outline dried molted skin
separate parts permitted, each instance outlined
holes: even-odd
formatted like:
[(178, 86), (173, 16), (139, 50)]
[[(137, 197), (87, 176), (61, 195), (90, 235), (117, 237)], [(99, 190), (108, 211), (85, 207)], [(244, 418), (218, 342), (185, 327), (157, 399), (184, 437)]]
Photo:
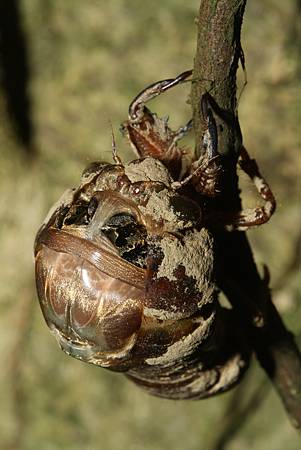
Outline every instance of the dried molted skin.
[(204, 227), (199, 231), (193, 230), (186, 233), (181, 240), (170, 236), (163, 237), (158, 244), (164, 256), (157, 273), (157, 278), (165, 277), (170, 280), (177, 280), (176, 271), (180, 264), (185, 270), (185, 275), (192, 278), (195, 282), (196, 287), (201, 295), (198, 305), (200, 307), (205, 304), (212, 301), (214, 291), (213, 276), (213, 241), (208, 231)]
[[(202, 97), (202, 111), (207, 130), (203, 137), (205, 159), (192, 162), (184, 169), (185, 152), (176, 144), (192, 126), (191, 121), (175, 132), (170, 129), (166, 119), (160, 119), (145, 106), (145, 102), (187, 79), (192, 72), (187, 70), (174, 79), (163, 80), (148, 87), (134, 99), (129, 108), (129, 118), (123, 125), (123, 129), (139, 159), (123, 165), (114, 148), (113, 155), (116, 164), (95, 161), (84, 170), (78, 187), (66, 192), (50, 211), (37, 234), (35, 243), (36, 281), (41, 308), (48, 326), (65, 352), (80, 360), (113, 370), (126, 372), (129, 378), (152, 394), (172, 399), (203, 398), (225, 391), (238, 381), (247, 367), (249, 351), (245, 344), (237, 339), (239, 324), (232, 313), (219, 306), (214, 277), (214, 241), (206, 225), (214, 225), (223, 215), (212, 211), (207, 199), (218, 194), (221, 159), (218, 151), (217, 130), (215, 117), (218, 113), (208, 93)], [(244, 150), (242, 167), (254, 181), (258, 191), (267, 202), (266, 206), (245, 214), (234, 214), (232, 219), (224, 218), (224, 224), (238, 228), (268, 219), (275, 207), (273, 195)]]
[(141, 160), (137, 160), (125, 165), (124, 170), (126, 175), (129, 179), (131, 183), (134, 183), (144, 181), (150, 181), (159, 182), (164, 184), (167, 186), (171, 186), (172, 180), (167, 168), (163, 165), (161, 161), (150, 157), (146, 158)]
[(150, 366), (159, 366), (163, 368), (172, 366), (175, 362), (184, 360), (196, 350), (203, 343), (209, 338), (215, 318), (215, 314), (212, 312), (210, 316), (205, 318), (200, 317), (192, 322), (196, 328), (189, 330), (191, 331), (167, 347), (164, 353), (155, 357), (145, 359), (145, 363)]
[(177, 400), (182, 400), (193, 399), (197, 400), (209, 397), (225, 391), (239, 381), (243, 373), (247, 368), (247, 361), (242, 359), (240, 354), (234, 354), (225, 360), (221, 358), (220, 362), (213, 367), (207, 367), (201, 362), (203, 355), (190, 355), (190, 359), (179, 360), (178, 364), (172, 367), (160, 368), (156, 373), (151, 367), (149, 371), (130, 370), (126, 376), (149, 393), (160, 397)]
[(216, 292), (213, 276), (213, 240), (208, 230), (202, 226), (202, 208), (192, 199), (175, 191), (172, 187), (173, 180), (163, 163), (151, 157), (129, 163), (125, 166), (97, 163), (86, 171), (78, 188), (67, 192), (49, 213), (36, 238), (36, 274), (38, 294), (45, 319), (61, 347), (66, 353), (81, 360), (114, 370), (127, 372), (130, 378), (153, 394), (170, 398), (199, 398), (216, 393), (225, 388), (219, 385), (221, 378), (227, 380), (229, 386), (234, 383), (242, 369), (232, 370), (233, 377), (226, 377), (222, 360), (219, 369), (211, 367), (212, 344), (216, 342), (216, 334), (223, 336), (223, 328), (216, 325)]
[(158, 192), (152, 192), (147, 202), (146, 206), (139, 206), (140, 210), (145, 217), (149, 217), (156, 221), (165, 223), (164, 230), (172, 232), (180, 229), (189, 228), (193, 226), (193, 222), (190, 220), (183, 220), (180, 214), (176, 212), (174, 208), (171, 207), (172, 203), (172, 199), (175, 197), (175, 193), (167, 189), (164, 189)]
[(75, 189), (67, 189), (61, 196), (57, 202), (51, 207), (37, 233), (34, 246), (35, 246), (35, 249), (38, 245), (38, 241), (39, 237), (43, 230), (47, 228), (52, 221), (53, 223), (60, 213), (60, 211), (64, 210), (64, 208), (68, 208), (72, 203), (74, 199), (74, 193)]
[(171, 172), (178, 173), (181, 166), (181, 161), (183, 153), (183, 150), (176, 145), (177, 138), (176, 133), (169, 128), (168, 123), (168, 118), (160, 118), (145, 108), (144, 111), (144, 116), (138, 125), (133, 123), (129, 120), (123, 123), (122, 128), (128, 139), (135, 153), (141, 158), (151, 155), (158, 160), (163, 160), (168, 166)]

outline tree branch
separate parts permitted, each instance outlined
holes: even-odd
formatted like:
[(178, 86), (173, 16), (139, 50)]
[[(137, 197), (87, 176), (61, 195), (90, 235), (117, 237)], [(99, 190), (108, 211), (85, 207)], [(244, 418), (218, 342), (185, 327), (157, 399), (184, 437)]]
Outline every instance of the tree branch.
[[(277, 390), (295, 427), (301, 427), (301, 357), (293, 336), (285, 327), (272, 301), (268, 283), (269, 279), (267, 268), (262, 280), (255, 265), (250, 245), (244, 232), (214, 231), (217, 249), (216, 270), (218, 287), (225, 293), (244, 326), (247, 337), (261, 365)], [(191, 97), (196, 136), (196, 150), (199, 155), (202, 151), (201, 138), (205, 126), (199, 108), (201, 95), (209, 90), (227, 120), (218, 117), (218, 133), (219, 151), (222, 155), (224, 168), (221, 183), (221, 195), (214, 202), (214, 207), (225, 212), (232, 212), (241, 209), (236, 166), (242, 139), (237, 116), (236, 85), (236, 76), (239, 60), (243, 58), (240, 40), (240, 34), (246, 0), (202, 0), (198, 20), (198, 33), (197, 48), (194, 67), (194, 79), (198, 81), (193, 83)]]

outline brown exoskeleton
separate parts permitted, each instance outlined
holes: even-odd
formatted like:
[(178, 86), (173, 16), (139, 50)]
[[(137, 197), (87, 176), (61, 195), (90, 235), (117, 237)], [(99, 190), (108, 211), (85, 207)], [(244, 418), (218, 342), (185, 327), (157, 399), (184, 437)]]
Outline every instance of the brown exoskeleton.
[(129, 118), (122, 127), (138, 158), (126, 164), (122, 163), (114, 150), (115, 164), (98, 162), (90, 164), (83, 173), (80, 185), (75, 189), (67, 191), (49, 213), (36, 238), (35, 249), (37, 290), (45, 320), (65, 352), (81, 360), (114, 370), (125, 372), (129, 378), (155, 395), (174, 399), (203, 398), (225, 391), (236, 383), (247, 368), (249, 353), (243, 342), (238, 342), (231, 313), (220, 306), (214, 276), (214, 237), (210, 231), (210, 223), (218, 218), (219, 226), (235, 229), (244, 229), (266, 222), (273, 213), (275, 206), (274, 198), (267, 184), (260, 175), (256, 164), (242, 146), (239, 164), (251, 178), (265, 202), (264, 206), (225, 217), (219, 211), (207, 213), (205, 205), (211, 198), (219, 194), (219, 179), (222, 168), (222, 161), (219, 154), (215, 116), (220, 114), (213, 98), (207, 93), (202, 97), (201, 109), (207, 126), (203, 138), (204, 154), (187, 168), (183, 164), (183, 152), (177, 142), (192, 126), (192, 121), (175, 132), (170, 129), (166, 119), (159, 118), (144, 105), (147, 101), (187, 79), (192, 71), (186, 71), (175, 78), (157, 82), (140, 93), (129, 106)]

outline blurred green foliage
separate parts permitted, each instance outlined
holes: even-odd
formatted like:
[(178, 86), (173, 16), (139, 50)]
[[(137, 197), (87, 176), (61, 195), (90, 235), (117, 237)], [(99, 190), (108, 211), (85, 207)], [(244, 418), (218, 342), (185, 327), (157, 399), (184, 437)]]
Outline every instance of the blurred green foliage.
[[(0, 421), (0, 448), (4, 450), (161, 450), (169, 448), (176, 450), (217, 449), (218, 438), (235, 412), (240, 416), (240, 411), (254, 398), (250, 414), (226, 445), (226, 449), (296, 450), (300, 448), (300, 436), (291, 427), (280, 402), (255, 363), (239, 389), (216, 398), (198, 402), (175, 402), (150, 397), (128, 382), (123, 376), (84, 364), (63, 354), (48, 331), (39, 309), (34, 286), (32, 249), (35, 234), (48, 209), (65, 188), (77, 185), (82, 168), (90, 161), (97, 159), (111, 160), (111, 143), (110, 120), (115, 131), (120, 157), (131, 158), (130, 148), (118, 133), (119, 123), (126, 118), (129, 101), (148, 83), (175, 75), (192, 66), (196, 43), (195, 19), (199, 5), (197, 0), (147, 0), (82, 1), (78, 0), (21, 0), (21, 17), (27, 41), (30, 68), (29, 91), (33, 104), (32, 119), (35, 127), (34, 144), (37, 153), (30, 158), (16, 139), (10, 118), (6, 111), (4, 90), (0, 91), (0, 136), (1, 238), (0, 341), (1, 358), (0, 381), (1, 412)], [(254, 0), (247, 5), (242, 37), (248, 73), (248, 84), (240, 100), (239, 113), (246, 146), (255, 157), (272, 186), (278, 200), (278, 211), (270, 223), (249, 233), (259, 264), (266, 262), (270, 267), (275, 300), (290, 328), (299, 336), (301, 331), (301, 309), (300, 266), (295, 260), (292, 270), (288, 268), (294, 258), (297, 240), (301, 233), (301, 135), (300, 60), (301, 18), (297, 0)], [(190, 88), (186, 85), (166, 94), (152, 103), (152, 108), (161, 114), (170, 114), (172, 125), (184, 123), (190, 115), (186, 99)], [(244, 202), (251, 205), (258, 201), (251, 187), (242, 177)]]

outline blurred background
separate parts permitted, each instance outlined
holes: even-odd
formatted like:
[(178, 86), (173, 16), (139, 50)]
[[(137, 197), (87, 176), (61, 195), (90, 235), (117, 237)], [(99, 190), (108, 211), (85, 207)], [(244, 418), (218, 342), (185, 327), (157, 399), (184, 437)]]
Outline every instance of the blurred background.
[[(199, 5), (199, 0), (147, 0), (82, 1), (78, 0), (0, 0), (0, 169), (1, 209), (0, 234), (1, 252), (0, 317), (0, 399), (0, 450), (55, 450), (59, 449), (90, 450), (189, 450), (300, 449), (300, 435), (291, 427), (278, 398), (255, 361), (241, 385), (231, 392), (209, 400), (180, 402), (152, 398), (134, 386), (122, 376), (82, 363), (63, 354), (43, 321), (35, 292), (32, 248), (35, 234), (50, 207), (65, 189), (77, 185), (82, 169), (93, 159), (111, 160), (111, 120), (115, 133), (119, 154), (125, 160), (131, 159), (131, 151), (119, 132), (119, 124), (126, 118), (129, 101), (146, 85), (159, 79), (172, 77), (192, 66), (196, 43), (195, 19)], [(240, 100), (239, 114), (246, 147), (256, 159), (273, 189), (278, 201), (278, 212), (267, 225), (249, 232), (259, 266), (266, 262), (270, 268), (275, 301), (287, 324), (301, 342), (301, 274), (300, 259), (301, 237), (301, 131), (301, 0), (253, 0), (248, 3), (243, 27), (242, 44), (245, 52), (248, 81)], [(177, 127), (191, 116), (186, 101), (190, 88), (188, 84), (169, 92), (152, 103), (151, 108), (161, 114), (170, 114), (171, 125)], [(242, 177), (244, 203), (251, 205), (258, 201), (250, 183)], [(239, 73), (239, 87), (243, 85), (243, 75)]]

